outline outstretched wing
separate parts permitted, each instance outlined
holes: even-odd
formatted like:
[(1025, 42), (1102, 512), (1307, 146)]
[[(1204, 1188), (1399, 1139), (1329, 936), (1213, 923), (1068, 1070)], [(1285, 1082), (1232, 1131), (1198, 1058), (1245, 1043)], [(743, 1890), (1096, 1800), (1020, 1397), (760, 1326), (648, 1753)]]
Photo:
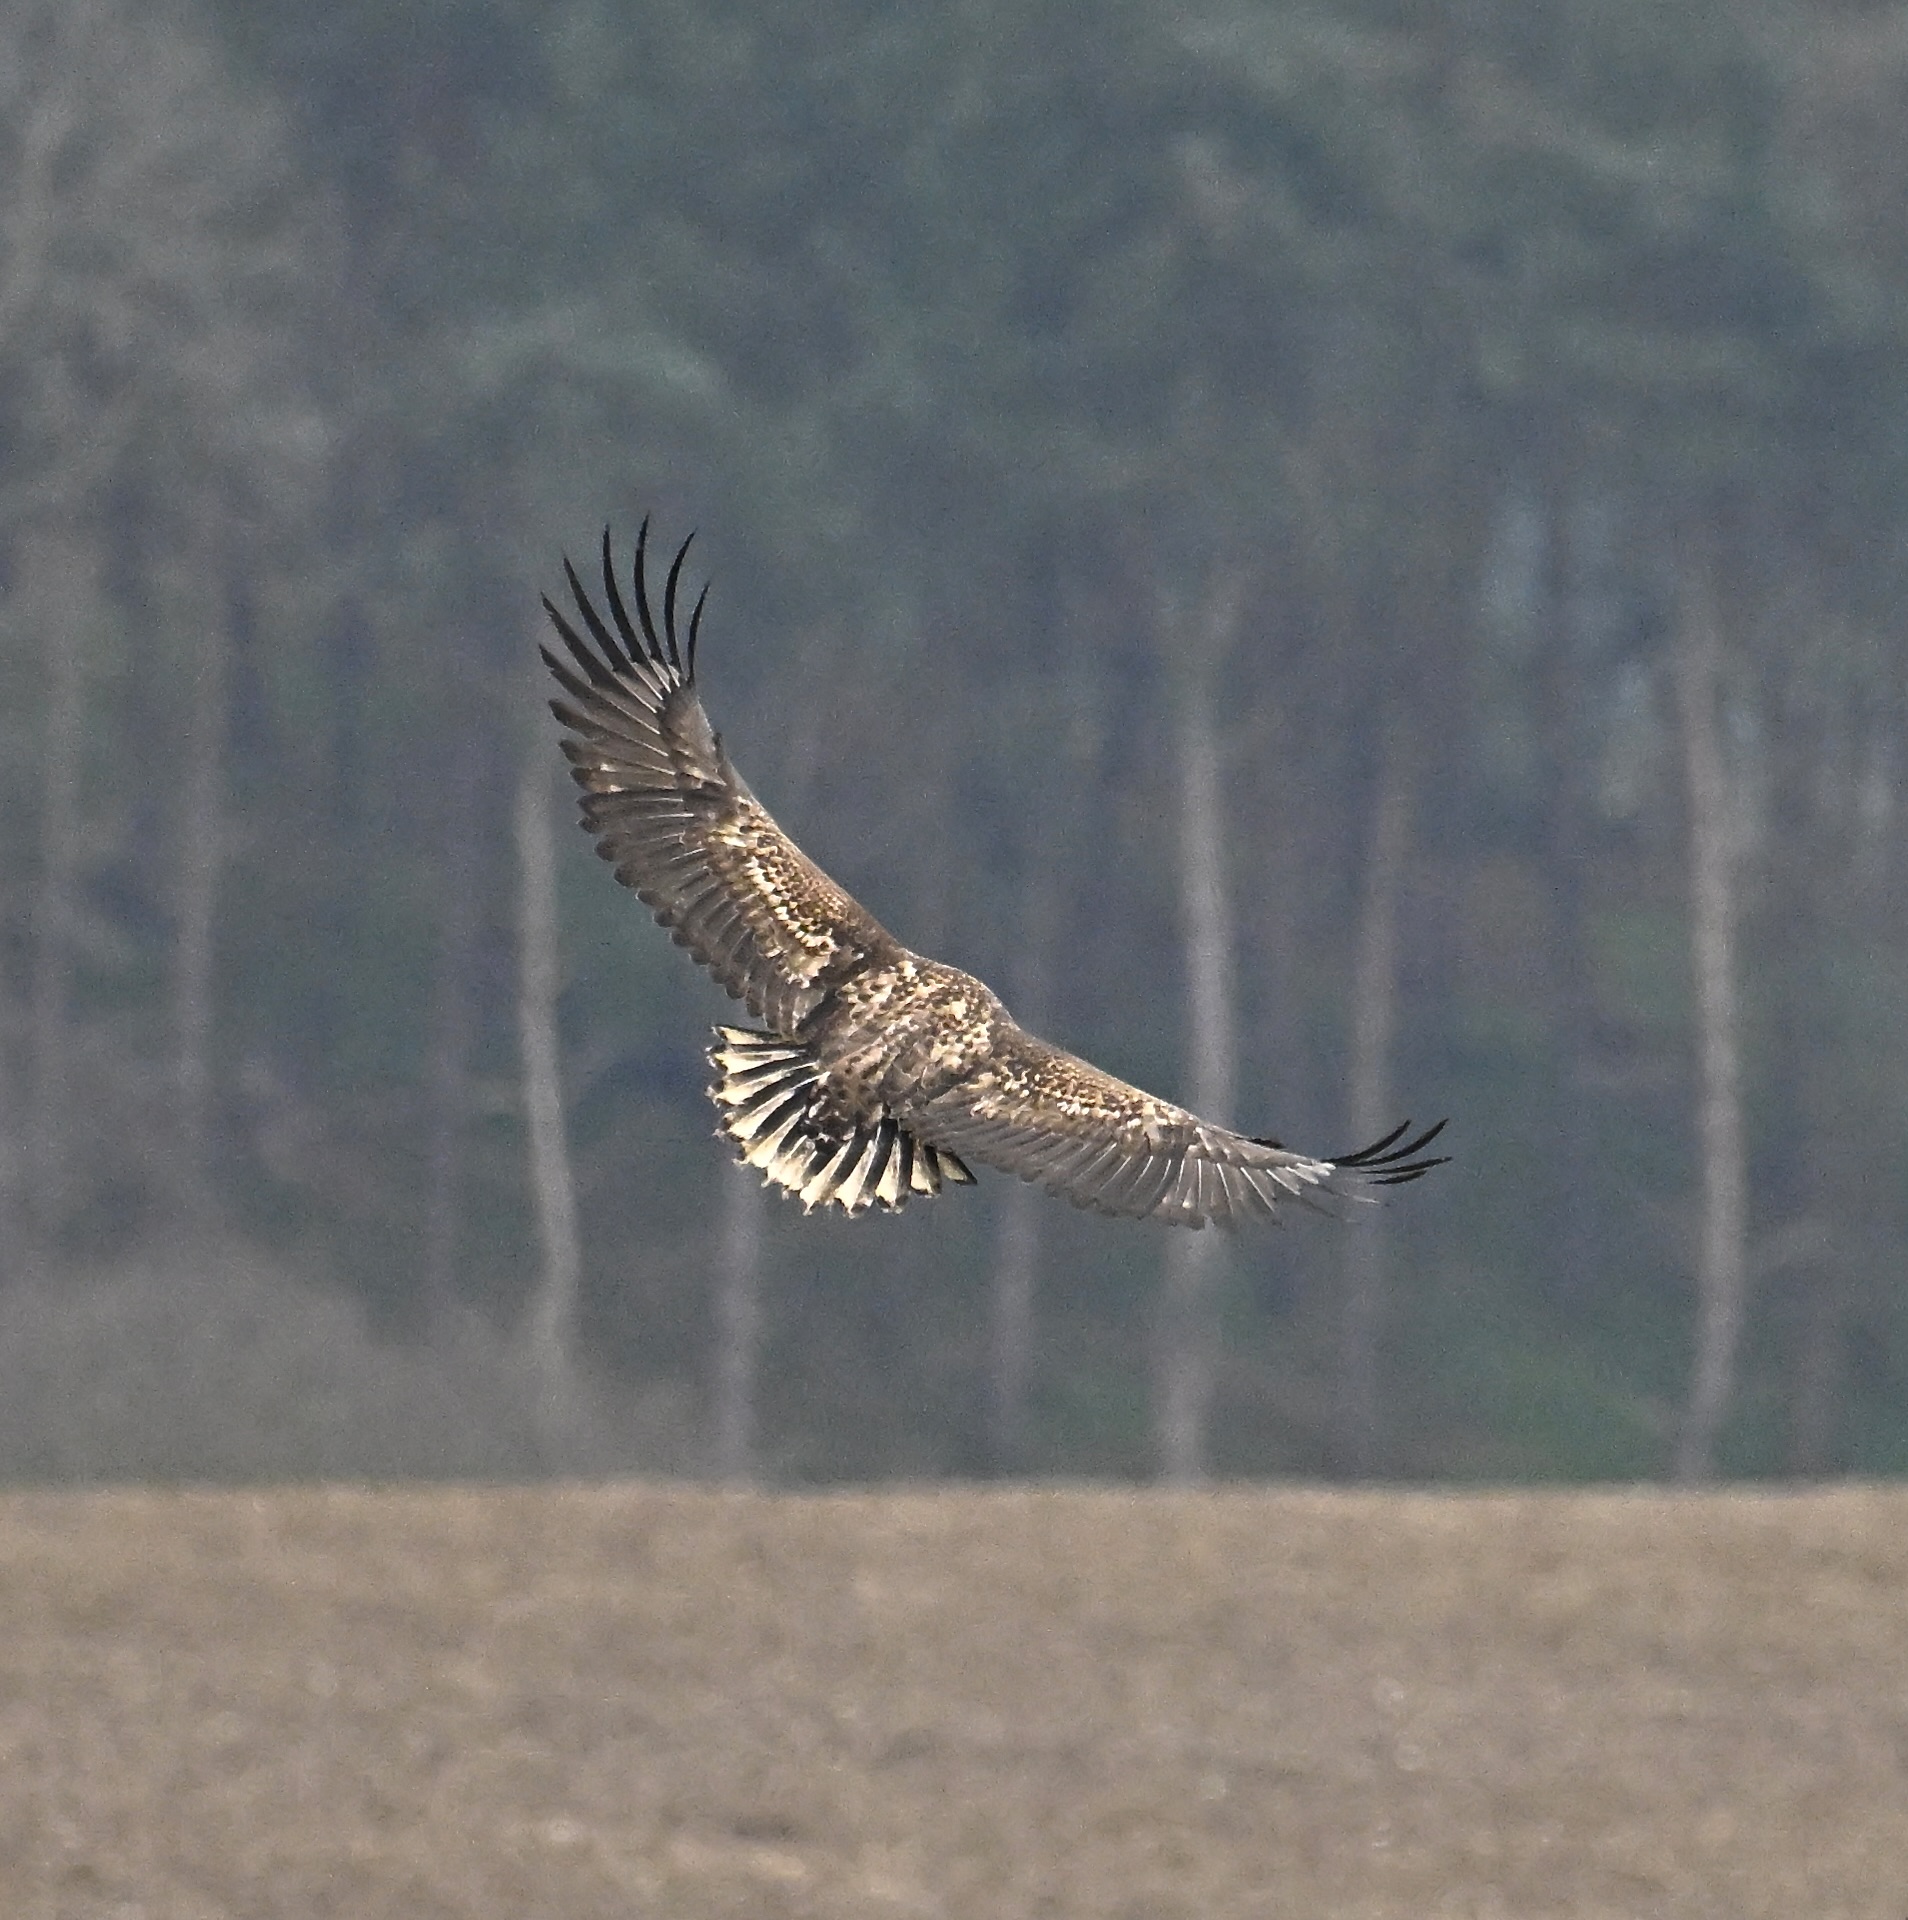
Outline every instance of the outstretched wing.
[(1443, 1122), (1409, 1139), (1409, 1122), (1367, 1149), (1332, 1160), (1310, 1157), (1209, 1124), (1020, 1029), (1009, 1025), (982, 1068), (926, 1104), (913, 1123), (936, 1145), (1031, 1181), (1085, 1209), (1194, 1227), (1271, 1215), (1288, 1200), (1316, 1207), (1318, 1195), (1345, 1195), (1358, 1187), (1406, 1184), (1444, 1161), (1424, 1154)]
[(567, 697), (550, 703), (569, 735), (561, 743), (583, 795), (579, 810), (602, 858), (724, 987), (780, 1032), (790, 1032), (825, 996), (831, 982), (869, 956), (894, 950), (892, 937), (788, 839), (733, 768), (696, 695), (695, 656), (706, 586), (691, 615), (685, 645), (679, 641), (678, 594), (687, 540), (666, 575), (659, 628), (646, 587), (647, 519), (639, 533), (632, 575), (636, 620), (632, 623), (616, 580), (607, 528), (602, 547), (603, 595), (614, 631), (594, 606), (566, 557), (564, 569), (581, 629), (546, 597), (543, 602), (564, 650), (541, 655)]

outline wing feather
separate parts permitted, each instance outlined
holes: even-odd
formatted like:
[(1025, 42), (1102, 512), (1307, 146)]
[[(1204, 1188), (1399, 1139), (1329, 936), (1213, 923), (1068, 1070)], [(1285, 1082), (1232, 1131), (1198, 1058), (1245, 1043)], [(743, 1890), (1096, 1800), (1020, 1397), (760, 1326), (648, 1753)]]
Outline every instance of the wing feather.
[(1192, 1113), (1133, 1086), (1005, 1021), (980, 1068), (927, 1102), (911, 1120), (936, 1145), (1026, 1179), (1085, 1208), (1129, 1218), (1154, 1217), (1194, 1226), (1272, 1215), (1286, 1198), (1314, 1205), (1319, 1195), (1348, 1195), (1361, 1185), (1400, 1184), (1441, 1163), (1423, 1154), (1438, 1128), (1407, 1140), (1408, 1126), (1368, 1149), (1335, 1161), (1308, 1156), (1204, 1122)]
[(617, 582), (607, 529), (602, 552), (604, 619), (567, 558), (563, 563), (575, 617), (544, 599), (561, 650), (541, 654), (563, 695), (550, 706), (567, 733), (562, 745), (580, 789), (582, 820), (618, 877), (729, 991), (779, 1031), (789, 1032), (824, 999), (830, 983), (868, 959), (898, 950), (890, 935), (790, 841), (736, 773), (701, 707), (693, 666), (704, 598), (691, 615), (686, 650), (679, 639), (678, 604), (686, 541), (667, 570), (659, 625), (646, 584), (647, 521), (643, 522), (631, 574), (635, 620)]

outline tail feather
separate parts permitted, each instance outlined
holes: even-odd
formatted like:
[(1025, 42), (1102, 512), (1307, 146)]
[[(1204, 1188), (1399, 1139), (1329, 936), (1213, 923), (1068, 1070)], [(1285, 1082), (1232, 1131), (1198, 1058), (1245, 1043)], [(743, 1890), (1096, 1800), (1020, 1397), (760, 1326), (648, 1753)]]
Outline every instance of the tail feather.
[(800, 1198), (806, 1210), (832, 1204), (853, 1215), (875, 1207), (898, 1211), (912, 1195), (936, 1195), (945, 1183), (974, 1185), (974, 1175), (956, 1155), (918, 1140), (888, 1115), (866, 1123), (844, 1123), (831, 1112), (821, 1087), (821, 1065), (806, 1047), (778, 1036), (749, 1029), (719, 1027), (708, 1054), (717, 1076), (709, 1091), (720, 1112), (719, 1133), (736, 1147), (740, 1161), (763, 1171), (764, 1181)]

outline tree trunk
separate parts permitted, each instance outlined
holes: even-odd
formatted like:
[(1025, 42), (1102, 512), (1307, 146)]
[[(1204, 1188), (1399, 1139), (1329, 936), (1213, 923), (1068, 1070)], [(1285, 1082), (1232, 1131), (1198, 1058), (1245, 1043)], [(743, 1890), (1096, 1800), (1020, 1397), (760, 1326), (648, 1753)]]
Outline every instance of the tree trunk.
[(40, 868), (31, 929), (31, 1111), (26, 1158), (30, 1198), (30, 1222), (38, 1253), (44, 1258), (67, 1213), (72, 1191), (68, 1162), (72, 1091), (71, 969), (81, 845), (80, 802), (87, 652), (99, 612), (98, 554), (94, 543), (77, 530), (37, 528), (21, 537), (16, 601), (22, 628), (38, 629), (46, 689), (41, 752)]
[[(1085, 815), (1085, 796), (1099, 752), (1102, 693), (1094, 664), (1093, 629), (1076, 598), (1061, 602), (1067, 653), (1048, 728), (1051, 776), (1030, 821), (1015, 943), (1006, 982), (1013, 1013), (1029, 1029), (1046, 1033), (1053, 1011), (1053, 980), (1070, 904), (1068, 851), (1076, 844)], [(994, 1255), (990, 1275), (985, 1447), (991, 1469), (1002, 1475), (1024, 1471), (1031, 1463), (1029, 1398), (1035, 1371), (1034, 1344), (1045, 1203), (1035, 1187), (1018, 1181), (1006, 1186), (997, 1204)]]
[[(1351, 1130), (1356, 1145), (1380, 1137), (1395, 1121), (1391, 1065), (1398, 1020), (1397, 919), (1410, 833), (1410, 750), (1403, 721), (1394, 710), (1383, 717), (1354, 961), (1350, 1075)], [(1388, 1222), (1382, 1207), (1360, 1207), (1348, 1228), (1338, 1390), (1334, 1410), (1334, 1453), (1340, 1473), (1364, 1478), (1377, 1471), (1382, 1441), (1380, 1365), (1389, 1251)]]
[(998, 1204), (988, 1309), (988, 1365), (985, 1443), (991, 1471), (1002, 1476), (1024, 1471), (1031, 1461), (1029, 1401), (1033, 1369), (1035, 1306), (1041, 1259), (1041, 1194), (1018, 1180), (1006, 1189)]
[[(1225, 882), (1225, 849), (1218, 733), (1212, 679), (1235, 634), (1243, 611), (1246, 577), (1242, 569), (1229, 569), (1212, 584), (1201, 612), (1200, 628), (1179, 653), (1175, 747), (1177, 763), (1181, 925), (1186, 974), (1189, 1062), (1186, 1102), (1198, 1114), (1223, 1126), (1231, 1119), (1237, 1046), (1232, 917)], [(1197, 1484), (1209, 1471), (1209, 1422), (1217, 1355), (1216, 1296), (1226, 1245), (1218, 1232), (1178, 1230), (1168, 1238), (1163, 1279), (1156, 1430), (1161, 1477), (1175, 1484)], [(1179, 625), (1169, 606), (1161, 604), (1161, 633), (1170, 636)]]
[[(1827, 1222), (1837, 1216), (1827, 1215), (1797, 1220), (1783, 1237), (1791, 1242), (1786, 1259), (1761, 1258), (1756, 1263), (1758, 1280), (1788, 1266), (1799, 1274), (1805, 1303), (1790, 1385), (1790, 1427), (1786, 1471), (1808, 1479), (1824, 1477), (1834, 1469), (1845, 1357), (1846, 1327), (1852, 1304), (1848, 1254)], [(1835, 1184), (1832, 1176), (1821, 1183), (1825, 1193)]]
[[(710, 1388), (710, 1439), (713, 1470), (719, 1478), (736, 1483), (752, 1482), (760, 1473), (760, 1372), (766, 1315), (762, 1301), (767, 1197), (759, 1174), (737, 1163), (725, 1172), (721, 1226), (714, 1242), (712, 1288), (713, 1346)], [(786, 734), (783, 787), (777, 798), (786, 818), (798, 817), (810, 790), (822, 748), (825, 690), (831, 685), (841, 638), (832, 628), (805, 635), (797, 683), (807, 696), (796, 701)]]
[(427, 1320), (438, 1323), (455, 1294), (461, 1222), (463, 1152), (468, 1111), (468, 1066), (475, 1033), (473, 994), (481, 838), (476, 818), (482, 746), (474, 726), (467, 721), (454, 744), (439, 839), (443, 892), (436, 971), (433, 983), (426, 1088), (428, 1104), (423, 1276), (423, 1302)]
[(1590, 661), (1599, 640), (1591, 581), (1595, 569), (1581, 505), (1573, 512), (1571, 484), (1552, 474), (1539, 492), (1544, 540), (1541, 592), (1532, 610), (1550, 637), (1538, 643), (1543, 661), (1541, 724), (1548, 778), (1545, 885), (1552, 905), (1547, 934), (1550, 997), (1558, 1060), (1551, 1119), (1559, 1179), (1550, 1197), (1557, 1229), (1549, 1249), (1550, 1282), (1559, 1301), (1578, 1306), (1594, 1296), (1603, 1222), (1593, 1105), (1596, 995), (1592, 974), (1588, 883), (1593, 812)]
[(20, 1015), (12, 985), (0, 969), (0, 1286), (22, 1276), (28, 1258), (24, 1211), (24, 1174), (23, 1151), (26, 1123), (17, 1058)]
[(1694, 1362), (1688, 1404), (1674, 1459), (1675, 1478), (1686, 1485), (1714, 1478), (1716, 1442), (1733, 1389), (1746, 1294), (1746, 1183), (1740, 1086), (1740, 1031), (1734, 953), (1735, 906), (1728, 782), (1721, 749), (1718, 707), (1722, 644), (1709, 560), (1704, 557), (1689, 560), (1681, 577), (1675, 672), (1689, 815), (1689, 887), (1698, 1065), (1698, 1135), (1701, 1171), (1701, 1207)]
[(761, 1277), (765, 1221), (760, 1176), (748, 1166), (733, 1162), (724, 1170), (722, 1227), (718, 1247), (714, 1293), (715, 1345), (713, 1376), (713, 1463), (719, 1479), (747, 1484), (758, 1472), (756, 1417), (762, 1322)]
[(228, 821), (226, 774), (233, 603), (222, 503), (209, 496), (200, 500), (205, 538), (185, 543), (191, 576), (166, 597), (183, 611), (188, 601), (195, 611), (182, 628), (193, 636), (186, 710), (171, 982), (175, 1135), (172, 1146), (176, 1204), (185, 1220), (203, 1226), (213, 1211), (213, 1124), (216, 934), (220, 887), (227, 851)]
[(1798, 1478), (1821, 1478), (1832, 1472), (1839, 1410), (1845, 1307), (1838, 1284), (1825, 1274), (1820, 1294), (1811, 1297), (1794, 1372), (1787, 1471)]
[(560, 981), (554, 847), (548, 797), (554, 761), (540, 730), (523, 761), (515, 808), (515, 840), (519, 871), (518, 963), (519, 969), (518, 1020), (532, 1192), (538, 1231), (541, 1270), (529, 1322), (529, 1348), (537, 1384), (539, 1430), (548, 1466), (561, 1462), (572, 1434), (574, 1405), (572, 1358), (580, 1283), (580, 1247), (576, 1199), (562, 1097), (557, 1009)]

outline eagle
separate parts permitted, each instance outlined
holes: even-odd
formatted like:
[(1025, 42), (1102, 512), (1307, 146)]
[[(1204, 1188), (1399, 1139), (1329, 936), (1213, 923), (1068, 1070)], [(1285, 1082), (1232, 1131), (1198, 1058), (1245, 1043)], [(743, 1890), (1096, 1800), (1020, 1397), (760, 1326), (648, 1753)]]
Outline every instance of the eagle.
[(542, 598), (561, 650), (539, 649), (563, 696), (550, 701), (596, 851), (672, 935), (762, 1025), (717, 1027), (709, 1051), (720, 1133), (747, 1165), (803, 1204), (857, 1215), (974, 1182), (973, 1162), (1019, 1177), (1088, 1210), (1194, 1228), (1274, 1215), (1289, 1202), (1409, 1183), (1445, 1160), (1426, 1153), (1444, 1122), (1412, 1136), (1409, 1121), (1362, 1150), (1325, 1160), (1229, 1130), (1135, 1087), (1023, 1029), (979, 978), (908, 950), (789, 839), (738, 774), (699, 699), (696, 667), (706, 583), (683, 629), (681, 581), (693, 534), (673, 556), (656, 609), (647, 578), (648, 519), (638, 533), (630, 578), (634, 620), (617, 580), (608, 528), (601, 549), (602, 615), (566, 555), (562, 563), (575, 616)]

